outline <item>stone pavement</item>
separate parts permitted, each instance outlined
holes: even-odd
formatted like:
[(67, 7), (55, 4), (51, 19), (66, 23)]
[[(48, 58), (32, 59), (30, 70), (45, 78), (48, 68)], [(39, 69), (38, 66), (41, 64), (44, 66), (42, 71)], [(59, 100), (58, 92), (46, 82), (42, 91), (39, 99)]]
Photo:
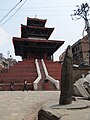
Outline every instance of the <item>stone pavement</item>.
[[(37, 116), (38, 112), (41, 108), (46, 108), (46, 110), (56, 115), (61, 116), (61, 119), (59, 120), (90, 120), (90, 108), (74, 110), (60, 109), (53, 109), (49, 106), (55, 105), (59, 103), (60, 92), (58, 91), (28, 91), (0, 91), (0, 120), (37, 120)], [(89, 104), (90, 104), (90, 102), (88, 101), (85, 101), (86, 102)], [(84, 103), (84, 101), (83, 100), (83, 105)]]
[(48, 101), (52, 101), (52, 97), (55, 101), (59, 99), (58, 96), (59, 98), (59, 92), (52, 92), (36, 91), (37, 92), (33, 91), (27, 91), (29, 92), (25, 91), (24, 92), (22, 91), (0, 91), (0, 120), (35, 120), (35, 116), (37, 116), (38, 110)]

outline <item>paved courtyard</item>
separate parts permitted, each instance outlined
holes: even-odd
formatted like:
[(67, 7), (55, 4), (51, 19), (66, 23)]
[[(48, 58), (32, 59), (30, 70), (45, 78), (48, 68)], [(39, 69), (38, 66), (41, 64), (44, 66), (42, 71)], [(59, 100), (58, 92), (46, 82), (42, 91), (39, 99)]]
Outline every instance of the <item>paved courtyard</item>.
[(42, 92), (35, 91), (37, 92), (31, 91), (27, 91), (29, 92), (25, 91), (24, 92), (22, 91), (13, 91), (15, 92), (11, 91), (12, 92), (8, 91), (0, 91), (0, 120), (35, 120), (35, 115), (37, 115), (38, 110), (45, 104), (46, 104), (47, 101), (52, 101), (52, 97), (56, 102), (56, 100), (58, 101), (59, 96), (59, 92), (46, 92), (40, 91)]
[[(58, 115), (58, 116), (62, 115), (61, 120), (90, 120), (90, 108), (84, 109), (74, 110), (58, 109), (52, 109), (48, 106), (51, 106), (57, 104), (58, 104), (59, 100), (60, 92), (56, 91), (27, 91), (29, 92), (25, 91), (24, 92), (22, 91), (0, 91), (0, 120), (37, 120), (37, 118), (38, 110), (42, 108), (42, 107), (46, 107), (48, 111), (52, 112), (53, 113)], [(89, 102), (88, 100), (87, 102)]]

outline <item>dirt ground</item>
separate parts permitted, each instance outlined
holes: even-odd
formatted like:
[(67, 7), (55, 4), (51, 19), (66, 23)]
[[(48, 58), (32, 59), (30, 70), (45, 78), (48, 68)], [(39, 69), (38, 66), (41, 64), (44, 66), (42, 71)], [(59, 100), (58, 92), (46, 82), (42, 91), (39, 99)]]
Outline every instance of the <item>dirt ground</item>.
[[(48, 111), (52, 113), (58, 115), (56, 116), (61, 116), (61, 119), (59, 120), (90, 120), (90, 108), (82, 109), (69, 110), (65, 109), (52, 109), (51, 105), (55, 105), (59, 103), (60, 92), (58, 91), (28, 91), (0, 91), (0, 120), (37, 120), (38, 111), (42, 108), (44, 108)], [(86, 101), (89, 105), (90, 103), (89, 101)], [(84, 105), (84, 102), (83, 103)]]

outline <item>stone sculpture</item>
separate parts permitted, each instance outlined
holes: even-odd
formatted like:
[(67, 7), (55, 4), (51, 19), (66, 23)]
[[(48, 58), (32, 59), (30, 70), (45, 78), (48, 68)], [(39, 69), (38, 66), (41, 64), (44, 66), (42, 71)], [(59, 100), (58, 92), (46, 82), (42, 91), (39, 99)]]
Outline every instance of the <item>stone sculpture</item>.
[(81, 79), (80, 77), (73, 85), (73, 89), (74, 93), (75, 96), (86, 97), (86, 98), (90, 97), (90, 81), (89, 77), (90, 79), (90, 74), (88, 74), (85, 78), (83, 74)]
[(72, 53), (72, 49), (70, 45), (69, 45), (66, 50), (65, 56), (62, 68), (61, 75), (61, 93), (59, 103), (61, 105), (69, 104), (72, 103), (72, 91), (73, 81), (72, 77), (73, 71), (72, 58), (73, 58)]

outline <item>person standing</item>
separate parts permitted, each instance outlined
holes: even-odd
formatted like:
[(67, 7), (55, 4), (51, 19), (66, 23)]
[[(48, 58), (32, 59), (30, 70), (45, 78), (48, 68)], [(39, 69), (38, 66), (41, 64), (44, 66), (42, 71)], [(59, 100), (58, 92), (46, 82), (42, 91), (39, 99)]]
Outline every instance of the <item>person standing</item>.
[(15, 90), (15, 85), (13, 79), (10, 84), (10, 90), (13, 91)]
[(23, 91), (25, 90), (29, 91), (28, 90), (27, 80), (24, 80), (24, 84)]

